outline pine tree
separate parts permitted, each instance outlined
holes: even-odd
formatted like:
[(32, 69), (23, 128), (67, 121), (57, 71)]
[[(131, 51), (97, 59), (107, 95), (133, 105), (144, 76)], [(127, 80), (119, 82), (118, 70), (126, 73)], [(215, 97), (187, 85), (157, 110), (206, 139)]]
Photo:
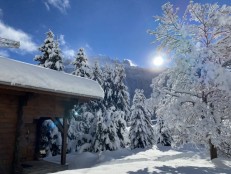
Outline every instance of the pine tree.
[[(94, 112), (92, 112), (91, 106), (92, 106), (94, 102), (89, 103), (85, 103), (80, 105), (78, 103), (73, 110), (79, 110), (74, 112), (74, 113), (78, 113), (77, 116), (73, 115), (71, 116), (76, 118), (75, 119), (71, 119), (70, 123), (72, 126), (73, 133), (72, 134), (76, 143), (73, 143), (77, 146), (75, 150), (81, 150), (79, 151), (89, 150), (89, 144), (91, 144), (92, 138), (91, 132), (90, 129), (94, 120), (92, 116), (93, 116)], [(83, 48), (80, 48), (78, 53), (76, 54), (75, 61), (72, 63), (75, 67), (75, 71), (73, 73), (74, 75), (82, 77), (91, 79), (92, 77), (92, 71), (90, 67), (89, 67), (87, 63), (87, 59)], [(81, 108), (81, 109), (78, 108), (82, 107)]]
[(104, 98), (103, 103), (106, 108), (114, 107), (114, 100), (113, 96), (114, 90), (113, 74), (113, 70), (111, 66), (106, 65), (105, 69), (104, 67), (103, 76), (104, 74), (103, 79), (103, 85), (102, 85), (104, 92)]
[(91, 69), (93, 69), (92, 72), (92, 80), (93, 80), (97, 81), (102, 87), (103, 82), (103, 78), (102, 71), (99, 65), (98, 61), (96, 61), (93, 68)]
[[(81, 151), (88, 150), (89, 150), (93, 135), (95, 126), (93, 123), (95, 118), (93, 114), (94, 114), (89, 107), (91, 105), (88, 103), (81, 103), (83, 104), (79, 104), (75, 105), (73, 109), (72, 109), (69, 129), (68, 133), (72, 139), (70, 147), (72, 151), (77, 151), (81, 149)], [(87, 145), (88, 143), (88, 147)]]
[(46, 153), (46, 156), (54, 156), (58, 154), (60, 154), (61, 138), (61, 134), (58, 130), (58, 129), (53, 122), (54, 121), (49, 120), (45, 120), (42, 125), (41, 130), (40, 143), (39, 145), (40, 149), (45, 149)]
[(34, 60), (39, 62), (38, 64), (43, 67), (59, 71), (63, 71), (64, 67), (63, 66), (63, 59), (61, 51), (59, 47), (58, 41), (55, 41), (54, 39), (54, 35), (52, 31), (50, 30), (46, 33), (47, 35), (47, 36), (45, 40), (43, 45), (39, 47), (39, 51), (40, 51), (44, 54), (42, 55), (36, 55), (34, 59)]
[(91, 79), (92, 77), (92, 72), (87, 63), (87, 61), (88, 61), (84, 52), (84, 49), (82, 48), (80, 48), (78, 53), (77, 54), (75, 58), (75, 61), (72, 63), (75, 67), (75, 71), (73, 73), (74, 75), (87, 78)]
[(113, 97), (116, 109), (117, 110), (122, 111), (125, 113), (125, 117), (123, 118), (127, 121), (130, 121), (130, 104), (128, 88), (124, 83), (126, 77), (125, 70), (122, 64), (118, 64), (118, 62), (115, 66), (114, 73), (114, 92)]
[(124, 120), (125, 114), (125, 112), (123, 111), (115, 110), (112, 116), (113, 116), (112, 119), (115, 124), (116, 128), (116, 132), (119, 140), (120, 142), (120, 147), (125, 148), (128, 143), (129, 143), (128, 134), (126, 127), (126, 121)]
[(114, 115), (113, 108), (111, 108), (106, 110), (106, 108), (102, 107), (102, 111), (101, 108), (97, 113), (97, 118), (96, 131), (93, 142), (92, 146), (92, 150), (95, 152), (109, 150), (116, 150), (120, 148), (120, 143), (119, 139), (117, 135), (116, 127), (113, 118), (113, 113)]
[(152, 145), (155, 143), (154, 139), (155, 139), (154, 135), (154, 131), (151, 125), (151, 121), (146, 110), (144, 102), (145, 101), (145, 97), (143, 93), (143, 90), (136, 89), (135, 92), (135, 94), (133, 100), (133, 104), (131, 110), (131, 126), (129, 136), (131, 143), (131, 147), (132, 149), (137, 148), (144, 148)]

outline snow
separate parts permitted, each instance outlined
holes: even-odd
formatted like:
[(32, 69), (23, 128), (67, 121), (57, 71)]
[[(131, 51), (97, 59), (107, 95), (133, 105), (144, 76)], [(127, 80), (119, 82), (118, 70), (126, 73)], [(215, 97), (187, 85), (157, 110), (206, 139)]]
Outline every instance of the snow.
[(50, 92), (70, 95), (87, 97), (99, 99), (103, 99), (104, 93), (102, 89), (99, 84), (95, 81), (61, 72), (56, 71), (30, 64), (25, 63), (23, 62), (17, 61), (0, 56), (0, 84), (15, 86), (25, 88), (33, 89)]
[[(223, 158), (219, 158), (211, 161), (206, 151), (202, 148), (194, 148), (188, 145), (181, 149), (177, 150), (172, 149), (169, 147), (160, 146), (159, 148), (154, 147), (149, 149), (136, 149), (132, 150), (128, 149), (122, 149), (115, 151), (106, 151), (99, 153), (92, 153), (86, 152), (79, 154), (76, 153), (67, 155), (67, 160), (69, 164), (69, 170), (55, 173), (58, 174), (100, 174), (104, 173), (133, 174), (149, 174), (159, 173), (164, 174), (168, 173), (175, 174), (213, 174), (217, 173), (226, 174), (231, 173), (231, 163), (230, 159)], [(57, 156), (55, 157), (47, 157), (46, 160), (58, 163), (61, 157)]]

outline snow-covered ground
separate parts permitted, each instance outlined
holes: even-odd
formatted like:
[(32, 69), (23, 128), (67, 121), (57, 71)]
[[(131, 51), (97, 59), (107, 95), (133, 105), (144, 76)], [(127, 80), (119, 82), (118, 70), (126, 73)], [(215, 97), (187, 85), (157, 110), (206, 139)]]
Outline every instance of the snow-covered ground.
[[(67, 160), (69, 164), (69, 170), (56, 173), (57, 174), (124, 174), (154, 174), (156, 173), (167, 174), (226, 174), (231, 173), (231, 159), (225, 158), (219, 158), (212, 161), (209, 159), (209, 155), (202, 149), (196, 149), (189, 146), (179, 150), (172, 149), (168, 147), (161, 147), (157, 148), (155, 147), (148, 149), (137, 149), (133, 150), (127, 149), (123, 149), (115, 151), (108, 151), (97, 154), (86, 152), (80, 154), (76, 153), (67, 155)], [(50, 157), (46, 158), (46, 160), (55, 162), (59, 162), (60, 156)]]

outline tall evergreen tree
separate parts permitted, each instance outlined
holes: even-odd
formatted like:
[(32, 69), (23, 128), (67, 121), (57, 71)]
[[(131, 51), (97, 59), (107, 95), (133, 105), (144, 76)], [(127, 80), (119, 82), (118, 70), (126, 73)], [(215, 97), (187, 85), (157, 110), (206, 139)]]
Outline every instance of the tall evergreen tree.
[(99, 65), (98, 61), (95, 61), (95, 63), (92, 69), (92, 80), (93, 80), (97, 81), (102, 87), (103, 82), (103, 78), (102, 71)]
[(92, 72), (90, 68), (87, 63), (87, 61), (88, 61), (83, 48), (80, 48), (79, 51), (75, 57), (75, 61), (72, 63), (75, 67), (75, 71), (72, 73), (77, 76), (84, 77), (91, 79), (92, 77)]
[(128, 136), (128, 132), (126, 128), (126, 121), (124, 119), (125, 115), (125, 111), (115, 110), (112, 116), (113, 116), (112, 119), (115, 124), (116, 128), (116, 132), (119, 140), (120, 142), (120, 147), (125, 148), (126, 144), (127, 146), (129, 142)]
[(151, 125), (151, 121), (147, 111), (144, 104), (145, 100), (145, 97), (143, 93), (143, 90), (136, 89), (135, 92), (135, 94), (133, 100), (133, 104), (131, 110), (131, 126), (129, 136), (131, 143), (131, 147), (132, 149), (137, 148), (144, 148), (153, 145), (155, 142), (154, 131)]
[(127, 121), (130, 121), (130, 104), (128, 88), (125, 84), (124, 82), (126, 77), (124, 66), (122, 64), (118, 64), (118, 62), (115, 66), (114, 73), (114, 98), (113, 96), (114, 100), (116, 110), (123, 111), (125, 114), (125, 118), (123, 118)]
[[(94, 103), (95, 102), (90, 102), (92, 103), (77, 104), (73, 110), (74, 110), (73, 114), (77, 113), (77, 116), (73, 115), (71, 116), (75, 118), (70, 120), (70, 124), (72, 127), (72, 136), (74, 137), (74, 141), (76, 141), (76, 148), (74, 147), (75, 150), (80, 150), (81, 148), (81, 151), (85, 150), (89, 150), (89, 144), (91, 143), (92, 137), (90, 129), (94, 120), (92, 116), (93, 116), (94, 112), (92, 112), (92, 108), (91, 107)], [(73, 73), (74, 75), (82, 77), (91, 79), (92, 77), (92, 71), (90, 67), (88, 65), (87, 59), (83, 48), (80, 48), (78, 53), (77, 53), (75, 57), (75, 61), (72, 63), (75, 67), (75, 71)]]
[(44, 39), (44, 44), (39, 47), (39, 51), (41, 51), (43, 55), (36, 55), (34, 59), (34, 60), (39, 62), (38, 64), (43, 67), (59, 71), (63, 71), (64, 67), (63, 66), (63, 59), (61, 51), (59, 47), (58, 41), (56, 40), (55, 42), (54, 37), (54, 35), (52, 31), (50, 30), (46, 33), (47, 35), (47, 36), (45, 40)]
[(92, 150), (95, 152), (109, 150), (116, 150), (120, 148), (120, 141), (117, 134), (116, 126), (114, 122), (113, 116), (114, 112), (113, 113), (113, 108), (107, 108), (109, 109), (103, 108), (102, 108), (103, 110), (100, 109), (97, 113), (97, 119), (96, 130), (96, 134), (95, 134), (92, 146)]
[(103, 72), (104, 76), (103, 77), (103, 85), (102, 85), (104, 92), (104, 98), (103, 102), (105, 107), (108, 108), (112, 107), (113, 106), (114, 108), (114, 100), (113, 95), (114, 91), (113, 72), (113, 68), (108, 65), (106, 65)]

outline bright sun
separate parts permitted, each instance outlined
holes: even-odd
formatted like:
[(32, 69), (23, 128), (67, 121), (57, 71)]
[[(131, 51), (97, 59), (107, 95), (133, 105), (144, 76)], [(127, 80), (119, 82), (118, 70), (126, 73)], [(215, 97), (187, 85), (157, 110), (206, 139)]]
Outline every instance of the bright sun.
[(158, 56), (154, 58), (153, 63), (155, 66), (159, 66), (163, 65), (164, 61), (163, 57), (159, 56)]

